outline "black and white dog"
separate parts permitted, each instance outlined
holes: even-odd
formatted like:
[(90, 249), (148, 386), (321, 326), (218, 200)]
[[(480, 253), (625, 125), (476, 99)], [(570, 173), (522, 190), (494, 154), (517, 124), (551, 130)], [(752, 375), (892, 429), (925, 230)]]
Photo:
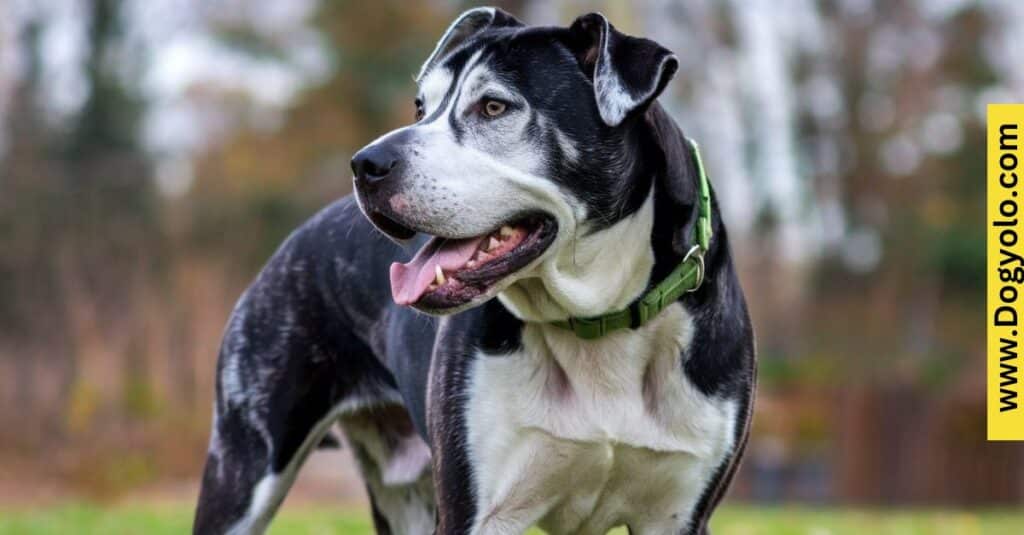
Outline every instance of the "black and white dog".
[(568, 318), (588, 318), (631, 307), (682, 263), (694, 245), (701, 168), (687, 140), (655, 100), (678, 69), (675, 57), (654, 41), (623, 35), (600, 14), (583, 15), (569, 27), (527, 27), (501, 10), (484, 8), (466, 11), (449, 28), (419, 72), (415, 124), (388, 133), (361, 150), (353, 160), (356, 194), (331, 204), (289, 237), (241, 299), (229, 321), (219, 359), (213, 428), (195, 523), (196, 533), (254, 533), (266, 528), (308, 454), (337, 423), (344, 432), (364, 475), (378, 534), (518, 534), (537, 524), (550, 533), (600, 534), (623, 524), (634, 534), (706, 533), (708, 518), (729, 485), (747, 439), (755, 381), (753, 334), (721, 220), (713, 201), (703, 283), (645, 319), (590, 340), (559, 324)]

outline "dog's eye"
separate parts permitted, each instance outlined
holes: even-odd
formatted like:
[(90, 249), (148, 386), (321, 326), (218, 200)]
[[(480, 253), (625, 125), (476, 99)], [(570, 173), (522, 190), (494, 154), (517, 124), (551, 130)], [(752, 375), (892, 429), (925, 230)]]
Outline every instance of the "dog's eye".
[(414, 102), (415, 108), (415, 120), (418, 121), (422, 120), (424, 116), (424, 112), (423, 103), (422, 99), (418, 98)]
[(500, 116), (506, 111), (507, 107), (506, 103), (492, 99), (486, 99), (483, 101), (482, 110), (484, 115), (492, 118)]

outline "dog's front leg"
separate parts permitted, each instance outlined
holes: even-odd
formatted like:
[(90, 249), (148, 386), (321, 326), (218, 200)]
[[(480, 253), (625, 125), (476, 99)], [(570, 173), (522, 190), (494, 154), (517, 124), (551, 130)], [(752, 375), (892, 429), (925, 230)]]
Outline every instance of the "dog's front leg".
[(428, 407), (428, 424), (432, 445), (438, 517), (437, 535), (521, 535), (537, 522), (550, 506), (550, 494), (537, 488), (549, 486), (553, 479), (561, 477), (561, 471), (544, 470), (537, 466), (537, 452), (545, 450), (560, 455), (559, 445), (549, 443), (541, 434), (529, 433), (520, 440), (490, 437), (496, 441), (509, 443), (508, 456), (503, 456), (505, 469), (493, 472), (491, 464), (479, 464), (480, 459), (472, 458), (467, 406), (471, 401), (467, 386), (470, 379), (471, 358), (456, 358), (442, 350), (435, 355), (432, 365)]
[(476, 515), (477, 492), (474, 486), (468, 440), (467, 412), (469, 376), (473, 358), (472, 351), (462, 347), (461, 336), (448, 327), (447, 321), (441, 322), (429, 373), (426, 416), (429, 437), (431, 444), (434, 482), (437, 508), (437, 526), (434, 535), (467, 535), (471, 533)]

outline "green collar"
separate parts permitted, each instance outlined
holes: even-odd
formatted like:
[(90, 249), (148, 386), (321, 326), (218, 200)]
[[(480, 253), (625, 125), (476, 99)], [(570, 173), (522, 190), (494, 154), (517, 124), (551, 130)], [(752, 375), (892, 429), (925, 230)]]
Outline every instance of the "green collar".
[(679, 299), (684, 293), (695, 291), (701, 286), (704, 276), (704, 255), (708, 248), (712, 234), (710, 192), (708, 180), (697, 145), (694, 141), (688, 140), (697, 167), (699, 184), (698, 215), (695, 232), (695, 243), (677, 267), (662, 281), (627, 308), (590, 318), (569, 318), (552, 324), (572, 331), (581, 339), (594, 339), (599, 338), (612, 331), (625, 328), (638, 328), (657, 315), (665, 308)]

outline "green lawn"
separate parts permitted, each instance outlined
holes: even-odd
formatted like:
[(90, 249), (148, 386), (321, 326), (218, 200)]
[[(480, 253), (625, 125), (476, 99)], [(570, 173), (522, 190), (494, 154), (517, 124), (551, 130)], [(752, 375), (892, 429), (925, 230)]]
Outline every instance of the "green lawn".
[[(733, 507), (721, 508), (713, 524), (714, 535), (855, 535), (869, 534), (892, 535), (967, 535), (982, 534), (1005, 535), (1024, 534), (1024, 511), (955, 511), (939, 510), (903, 511), (836, 509), (816, 509), (781, 507)], [(81, 505), (48, 509), (0, 512), (0, 535), (67, 534), (140, 535), (180, 534), (188, 532), (192, 513), (188, 507), (165, 507), (155, 506), (105, 509)], [(273, 525), (269, 533), (280, 535), (311, 535), (330, 534), (359, 535), (372, 533), (370, 521), (364, 513), (317, 507), (297, 507), (284, 510)]]

